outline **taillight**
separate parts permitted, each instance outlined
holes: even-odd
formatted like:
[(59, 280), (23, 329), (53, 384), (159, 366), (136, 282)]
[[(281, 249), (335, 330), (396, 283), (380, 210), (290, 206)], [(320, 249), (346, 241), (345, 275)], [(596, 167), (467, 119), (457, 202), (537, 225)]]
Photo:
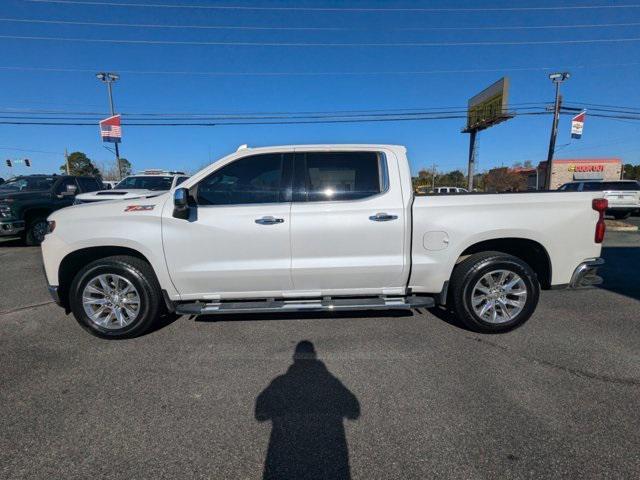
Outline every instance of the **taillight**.
[(595, 233), (595, 243), (602, 243), (604, 239), (606, 229), (606, 225), (604, 220), (604, 216), (605, 212), (608, 207), (608, 200), (603, 198), (597, 198), (592, 200), (592, 208), (599, 213), (599, 217), (596, 224)]

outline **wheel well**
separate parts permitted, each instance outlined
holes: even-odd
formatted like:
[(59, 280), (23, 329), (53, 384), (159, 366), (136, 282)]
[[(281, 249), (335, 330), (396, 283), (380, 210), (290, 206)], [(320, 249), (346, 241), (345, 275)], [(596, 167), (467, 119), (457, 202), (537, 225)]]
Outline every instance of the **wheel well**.
[(38, 217), (47, 217), (52, 212), (50, 209), (42, 208), (32, 208), (34, 209), (27, 210), (24, 214), (24, 219), (27, 225), (28, 225), (31, 220)]
[(126, 255), (138, 258), (148, 263), (150, 263), (146, 257), (139, 252), (131, 248), (114, 246), (101, 246), (99, 247), (91, 247), (74, 251), (63, 258), (58, 271), (58, 279), (59, 297), (64, 308), (69, 310), (69, 288), (75, 276), (79, 270), (89, 263), (98, 259), (118, 255)]
[(548, 289), (551, 285), (551, 264), (549, 256), (545, 248), (539, 243), (530, 239), (518, 238), (499, 238), (480, 242), (472, 245), (462, 252), (458, 261), (470, 255), (486, 251), (497, 251), (512, 255), (520, 259), (529, 265), (534, 270), (543, 289)]

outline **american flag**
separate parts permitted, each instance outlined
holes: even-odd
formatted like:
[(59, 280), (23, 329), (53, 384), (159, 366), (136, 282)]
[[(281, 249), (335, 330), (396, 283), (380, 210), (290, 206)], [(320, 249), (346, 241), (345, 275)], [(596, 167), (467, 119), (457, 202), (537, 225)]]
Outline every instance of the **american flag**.
[(122, 133), (121, 128), (121, 115), (116, 115), (100, 121), (100, 134), (104, 142), (119, 143), (121, 142)]

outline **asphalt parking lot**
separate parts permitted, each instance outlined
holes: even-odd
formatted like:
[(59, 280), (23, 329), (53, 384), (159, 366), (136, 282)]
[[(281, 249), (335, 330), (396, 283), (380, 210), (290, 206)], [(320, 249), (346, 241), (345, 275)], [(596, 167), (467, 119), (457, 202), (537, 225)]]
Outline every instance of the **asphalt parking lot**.
[(521, 329), (504, 335), (481, 335), (464, 330), (442, 312), (367, 314), (331, 317), (325, 315), (180, 318), (145, 336), (127, 341), (103, 341), (89, 335), (48, 300), (37, 248), (26, 248), (12, 241), (0, 242), (0, 478), (262, 478), (265, 466), (279, 478), (304, 478), (314, 472), (325, 478), (399, 479), (416, 478), (640, 478), (640, 233), (607, 233), (603, 288), (571, 292), (544, 291), (536, 315)]

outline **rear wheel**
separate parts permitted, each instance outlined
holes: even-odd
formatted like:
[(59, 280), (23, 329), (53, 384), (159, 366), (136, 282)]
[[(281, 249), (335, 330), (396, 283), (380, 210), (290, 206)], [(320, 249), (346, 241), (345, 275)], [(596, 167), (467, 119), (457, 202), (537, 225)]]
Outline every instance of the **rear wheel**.
[(516, 257), (498, 252), (483, 252), (471, 256), (456, 266), (451, 281), (451, 301), (456, 316), (469, 328), (475, 331), (490, 333), (496, 333), (508, 331), (518, 327), (528, 320), (536, 308), (539, 296), (539, 285), (536, 275), (526, 263)]
[(45, 217), (35, 217), (27, 222), (25, 232), (23, 236), (25, 244), (29, 246), (36, 246), (41, 244), (47, 232), (47, 221)]
[(94, 261), (82, 269), (73, 280), (70, 290), (70, 303), (74, 316), (81, 326), (94, 335), (102, 338), (115, 339), (135, 337), (144, 333), (152, 326), (160, 312), (162, 299), (158, 282), (150, 265), (138, 258), (127, 256), (113, 256)]

